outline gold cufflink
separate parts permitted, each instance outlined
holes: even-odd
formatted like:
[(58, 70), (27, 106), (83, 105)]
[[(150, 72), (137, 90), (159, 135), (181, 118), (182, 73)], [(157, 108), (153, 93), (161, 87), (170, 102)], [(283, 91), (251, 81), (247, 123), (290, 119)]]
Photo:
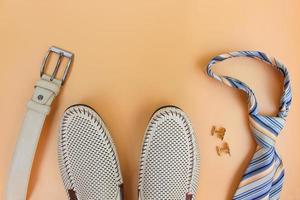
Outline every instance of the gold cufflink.
[(221, 145), (223, 146), (217, 146), (216, 149), (218, 156), (220, 156), (224, 153), (229, 155), (230, 156), (231, 156), (230, 151), (230, 150), (229, 146), (227, 142), (226, 142)]
[(217, 129), (216, 126), (213, 126), (211, 132), (211, 134), (212, 136), (216, 134), (216, 135), (219, 139), (223, 140), (225, 135), (226, 129), (223, 127), (221, 127)]

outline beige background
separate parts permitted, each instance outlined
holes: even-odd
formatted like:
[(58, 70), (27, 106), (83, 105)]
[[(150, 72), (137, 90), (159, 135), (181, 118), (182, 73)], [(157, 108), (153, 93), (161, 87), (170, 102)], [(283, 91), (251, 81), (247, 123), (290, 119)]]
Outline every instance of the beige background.
[[(286, 167), (286, 177), (282, 196), (282, 200), (300, 200), (299, 120), (300, 112), (300, 72), (299, 65), (300, 43), (300, 1), (258, 0), (248, 1), (230, 0), (226, 1), (204, 0), (175, 1), (171, 0), (137, 0), (123, 1), (119, 0), (105, 1), (100, 0), (80, 1), (0, 0), (0, 89), (1, 93), (0, 106), (1, 113), (0, 118), (0, 199), (3, 199), (4, 187), (10, 162), (20, 126), (26, 109), (26, 103), (31, 96), (34, 83), (38, 78), (40, 65), (45, 52), (50, 45), (55, 45), (74, 52), (76, 56), (70, 76), (60, 95), (56, 100), (51, 114), (48, 118), (42, 134), (33, 168), (28, 199), (39, 200), (66, 199), (65, 192), (59, 175), (56, 151), (59, 121), (65, 107), (77, 103), (89, 104), (97, 110), (105, 120), (117, 145), (125, 182), (126, 199), (136, 199), (139, 153), (145, 128), (153, 111), (162, 105), (173, 104), (182, 108), (189, 116), (197, 133), (201, 155), (201, 176), (198, 199), (210, 199), (215, 200), (230, 199), (253, 152), (255, 146), (247, 124), (247, 108), (245, 96), (236, 90), (226, 87), (207, 77), (203, 70), (211, 57), (220, 53), (236, 50), (260, 50), (277, 57), (288, 66), (292, 79), (294, 100), (288, 120), (277, 145)], [(239, 78), (249, 84), (256, 92), (263, 113), (274, 114), (278, 107), (282, 80), (276, 71), (259, 62), (246, 59), (238, 59), (219, 64), (216, 71)], [(221, 142), (210, 135), (211, 125), (222, 125), (228, 129), (225, 139), (231, 147), (232, 157), (218, 157), (214, 148)]]

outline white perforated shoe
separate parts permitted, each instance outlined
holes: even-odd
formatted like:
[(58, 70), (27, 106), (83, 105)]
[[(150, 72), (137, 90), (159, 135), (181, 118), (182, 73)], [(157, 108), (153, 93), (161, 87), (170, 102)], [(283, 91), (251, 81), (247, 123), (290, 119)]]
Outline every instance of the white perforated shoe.
[(139, 200), (191, 200), (196, 198), (197, 185), (199, 174), (199, 151), (191, 124), (186, 115), (181, 109), (173, 106), (167, 106), (161, 108), (154, 113), (150, 121), (144, 137), (144, 142), (141, 155), (139, 181), (138, 191), (139, 195)]
[(70, 200), (122, 200), (122, 186), (123, 182), (118, 159), (115, 147), (108, 131), (103, 121), (95, 111), (89, 107), (84, 105), (75, 105), (70, 107), (64, 112), (61, 123), (59, 138), (59, 145), (58, 149), (60, 169), (64, 184)]

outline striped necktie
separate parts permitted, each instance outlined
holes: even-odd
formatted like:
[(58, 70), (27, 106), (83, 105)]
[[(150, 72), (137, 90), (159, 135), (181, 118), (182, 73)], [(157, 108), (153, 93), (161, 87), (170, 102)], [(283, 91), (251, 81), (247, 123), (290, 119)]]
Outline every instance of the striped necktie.
[[(275, 148), (276, 139), (284, 125), (286, 117), (290, 108), (292, 98), (290, 80), (287, 68), (285, 66), (275, 59), (271, 59), (261, 52), (255, 51), (238, 51), (220, 55), (213, 58), (209, 63), (207, 67), (207, 71), (208, 75), (221, 82), (231, 87), (244, 91), (248, 97), (249, 121), (251, 130), (254, 136), (257, 146), (256, 150), (247, 168), (233, 197), (234, 200), (272, 199), (271, 200), (279, 199), (283, 183), (284, 171), (282, 161)], [(277, 116), (268, 116), (259, 114), (256, 97), (251, 89), (244, 83), (234, 78), (226, 76), (220, 76), (213, 73), (211, 69), (213, 65), (224, 60), (235, 57), (246, 57), (258, 59), (276, 68), (284, 77), (284, 84), (283, 91), (280, 103), (280, 108)]]

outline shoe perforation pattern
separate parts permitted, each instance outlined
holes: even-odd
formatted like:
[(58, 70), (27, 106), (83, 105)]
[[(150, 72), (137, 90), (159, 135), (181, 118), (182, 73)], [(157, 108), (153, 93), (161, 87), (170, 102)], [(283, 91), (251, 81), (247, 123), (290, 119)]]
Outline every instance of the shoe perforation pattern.
[(59, 146), (58, 150), (60, 170), (66, 190), (74, 190), (78, 199), (79, 200), (115, 200), (120, 191), (120, 186), (122, 182), (121, 174), (117, 157), (114, 145), (104, 124), (100, 117), (93, 110), (85, 106), (79, 105), (77, 106), (73, 106), (67, 109), (64, 114), (61, 122), (61, 126), (59, 138)]
[(144, 138), (144, 142), (141, 155), (139, 181), (139, 191), (140, 199), (145, 200), (172, 199), (181, 200), (185, 200), (188, 195), (192, 195), (192, 199), (195, 199), (197, 188), (199, 173), (199, 154), (197, 145), (192, 127), (186, 115), (180, 109), (173, 107), (166, 107), (159, 110), (155, 113), (150, 121)]

